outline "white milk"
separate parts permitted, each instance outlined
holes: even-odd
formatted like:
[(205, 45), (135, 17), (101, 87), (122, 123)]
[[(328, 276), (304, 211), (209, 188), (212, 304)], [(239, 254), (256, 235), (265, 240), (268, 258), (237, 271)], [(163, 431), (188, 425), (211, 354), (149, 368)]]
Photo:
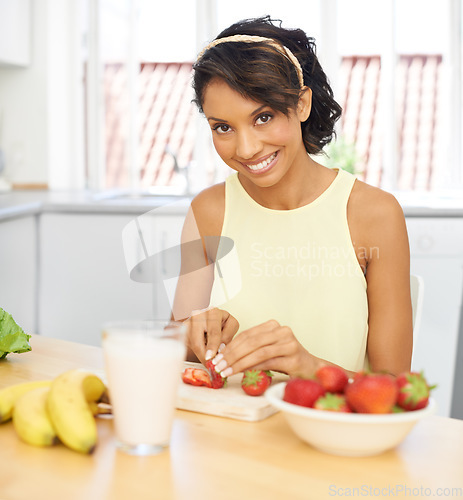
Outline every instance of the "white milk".
[(161, 339), (151, 338), (138, 333), (122, 332), (122, 334), (114, 333), (104, 337), (103, 342), (106, 370), (117, 438), (120, 442), (131, 445), (144, 444), (166, 446), (169, 442), (178, 386), (186, 350), (182, 341), (167, 338)]

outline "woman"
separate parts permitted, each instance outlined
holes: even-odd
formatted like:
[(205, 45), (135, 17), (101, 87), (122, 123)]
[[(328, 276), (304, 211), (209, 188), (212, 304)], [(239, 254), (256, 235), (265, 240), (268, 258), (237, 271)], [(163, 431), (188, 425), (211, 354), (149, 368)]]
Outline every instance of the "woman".
[(235, 172), (223, 183), (208, 188), (194, 198), (183, 232), (182, 271), (177, 287), (174, 318), (189, 317), (188, 348), (202, 363), (212, 358), (216, 369), (224, 377), (252, 368), (279, 371), (293, 376), (310, 377), (321, 364), (337, 364), (351, 374), (364, 368), (395, 374), (410, 369), (412, 345), (412, 321), (409, 276), (409, 247), (403, 211), (393, 196), (356, 179), (345, 171), (325, 168), (313, 159), (333, 137), (335, 122), (342, 113), (315, 54), (314, 42), (300, 30), (286, 30), (267, 17), (239, 22), (224, 30), (199, 56), (194, 66), (195, 101), (210, 125), (215, 149), (223, 161)]

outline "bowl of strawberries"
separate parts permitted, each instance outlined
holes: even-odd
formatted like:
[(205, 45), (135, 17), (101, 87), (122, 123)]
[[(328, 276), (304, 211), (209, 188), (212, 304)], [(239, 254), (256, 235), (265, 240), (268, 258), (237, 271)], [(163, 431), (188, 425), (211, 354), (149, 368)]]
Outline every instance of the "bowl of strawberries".
[(290, 427), (298, 437), (315, 448), (334, 455), (353, 456), (370, 456), (379, 454), (394, 448), (401, 443), (419, 420), (433, 413), (436, 407), (435, 402), (429, 395), (433, 387), (428, 384), (423, 373), (407, 372), (395, 377), (382, 373), (361, 372), (349, 379), (345, 371), (336, 366), (323, 365), (311, 379), (292, 378), (288, 381), (269, 388), (266, 393), (266, 397), (273, 406), (282, 412)]

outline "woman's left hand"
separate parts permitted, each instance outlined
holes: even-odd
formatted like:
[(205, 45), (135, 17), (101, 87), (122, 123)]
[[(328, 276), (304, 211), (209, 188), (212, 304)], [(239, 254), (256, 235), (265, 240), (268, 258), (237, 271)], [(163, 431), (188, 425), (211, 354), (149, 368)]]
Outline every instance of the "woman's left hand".
[(248, 369), (270, 370), (285, 373), (291, 376), (306, 377), (312, 376), (318, 366), (319, 359), (309, 353), (297, 340), (291, 329), (286, 326), (282, 326), (274, 319), (261, 324), (242, 332), (233, 339), (213, 360), (217, 370), (224, 378), (236, 373), (243, 372)]

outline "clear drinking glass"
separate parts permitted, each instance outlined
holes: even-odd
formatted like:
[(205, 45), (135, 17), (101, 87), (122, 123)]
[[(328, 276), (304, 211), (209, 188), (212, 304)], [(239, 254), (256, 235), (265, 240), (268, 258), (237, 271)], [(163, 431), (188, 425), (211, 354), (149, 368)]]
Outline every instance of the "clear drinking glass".
[(103, 325), (102, 340), (106, 373), (118, 447), (126, 453), (137, 455), (146, 455), (157, 454), (169, 445), (179, 381), (186, 354), (185, 339), (186, 325), (170, 321), (152, 320), (118, 321)]

